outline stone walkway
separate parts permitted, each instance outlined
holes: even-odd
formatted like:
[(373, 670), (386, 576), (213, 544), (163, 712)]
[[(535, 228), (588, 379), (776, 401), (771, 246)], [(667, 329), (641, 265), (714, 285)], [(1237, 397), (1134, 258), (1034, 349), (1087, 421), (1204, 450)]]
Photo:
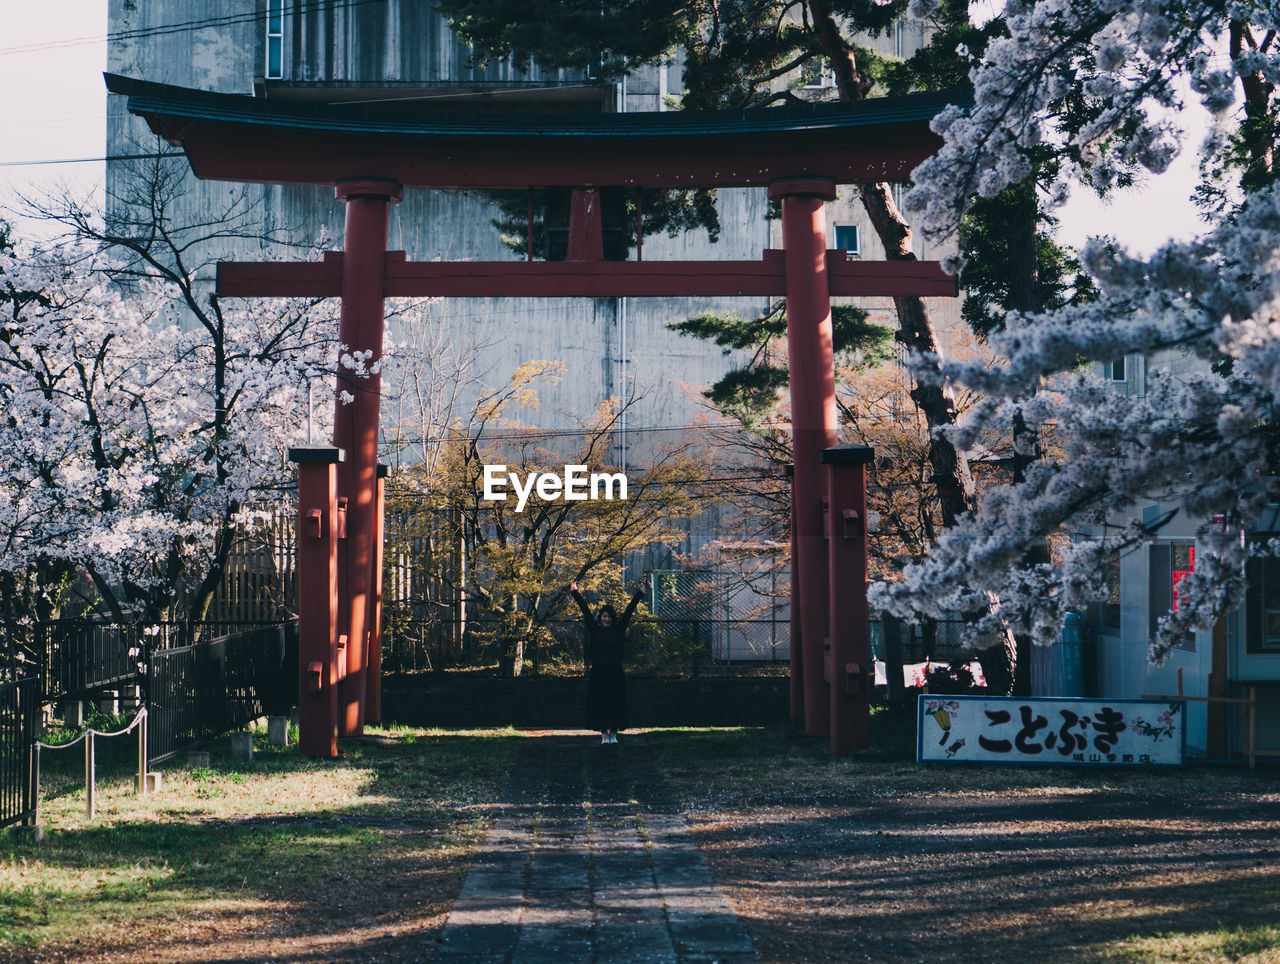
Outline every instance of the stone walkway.
[(443, 930), (439, 955), (441, 959), (492, 964), (687, 964), (734, 964), (756, 960), (751, 945), (725, 897), (715, 888), (708, 868), (689, 839), (684, 819), (671, 807), (642, 736), (622, 735), (618, 746), (600, 746), (598, 736), (564, 735), (529, 738), (523, 746), (490, 829)]

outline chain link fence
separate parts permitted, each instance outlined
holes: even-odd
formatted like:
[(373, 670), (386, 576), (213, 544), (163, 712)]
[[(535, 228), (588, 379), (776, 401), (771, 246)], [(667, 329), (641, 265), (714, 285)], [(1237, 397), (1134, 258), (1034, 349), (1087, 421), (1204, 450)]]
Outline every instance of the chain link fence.
[[(632, 671), (680, 675), (739, 673), (762, 665), (786, 665), (790, 659), (790, 623), (787, 605), (785, 574), (769, 576), (756, 585), (705, 570), (653, 571), (643, 608), (629, 626), (627, 664)], [(388, 674), (488, 667), (498, 661), (502, 627), (498, 620), (478, 618), (466, 619), (424, 618), (397, 621), (385, 629), (382, 668)], [(583, 628), (580, 616), (559, 613), (539, 623), (524, 652), (527, 665), (536, 673), (581, 672), (583, 660)]]

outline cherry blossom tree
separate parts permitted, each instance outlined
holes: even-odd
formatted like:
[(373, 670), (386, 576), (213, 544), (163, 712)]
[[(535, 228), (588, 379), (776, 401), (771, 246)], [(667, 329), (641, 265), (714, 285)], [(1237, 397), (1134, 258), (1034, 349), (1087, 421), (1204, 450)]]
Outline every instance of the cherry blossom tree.
[[(150, 151), (139, 145), (138, 160), (116, 166), (108, 182), (106, 209), (68, 193), (21, 197), (15, 206), (25, 220), (39, 222), (54, 240), (8, 261), (5, 279), (16, 333), (33, 323), (64, 332), (61, 341), (49, 342), (63, 353), (72, 338), (82, 354), (96, 343), (99, 380), (82, 387), (80, 397), (69, 394), (69, 380), (46, 389), (49, 407), (85, 408), (83, 443), (97, 446), (99, 423), (103, 438), (90, 469), (138, 473), (138, 500), (112, 508), (123, 490), (114, 482), (101, 493), (92, 511), (117, 514), (115, 537), (82, 541), (82, 548), (111, 545), (112, 550), (82, 562), (77, 572), (93, 580), (100, 606), (115, 618), (198, 623), (208, 612), (247, 512), (280, 502), (286, 481), (284, 447), (303, 438), (311, 410), (322, 420), (331, 416), (329, 404), (311, 404), (309, 387), (331, 378), (336, 358), (337, 302), (277, 299), (222, 301), (210, 288), (216, 262), (233, 251), (256, 250), (264, 257), (298, 257), (297, 249), (323, 247), (327, 238), (301, 246), (273, 227), (250, 191), (233, 187), (215, 208), (196, 211), (187, 194), (184, 162), (165, 153), (158, 144)], [(147, 538), (130, 539), (125, 519), (131, 519)], [(328, 423), (311, 425), (316, 438), (328, 437)], [(119, 381), (123, 395), (108, 392)]]
[[(943, 365), (942, 374), (987, 396), (963, 425), (946, 430), (957, 446), (966, 447), (987, 428), (1019, 419), (1030, 429), (1022, 444), (1051, 425), (1061, 449), (1026, 468), (1024, 481), (988, 490), (979, 511), (944, 533), (926, 562), (908, 569), (901, 583), (876, 587), (876, 602), (904, 613), (978, 609), (994, 594), (1000, 603), (973, 627), (975, 642), (1011, 615), (1023, 614), (1038, 641), (1055, 639), (1067, 612), (1103, 595), (1102, 574), (1114, 554), (1149, 542), (1175, 514), (1197, 525), (1196, 573), (1179, 584), (1179, 608), (1162, 619), (1150, 645), (1152, 657), (1160, 660), (1189, 629), (1203, 629), (1243, 599), (1245, 561), (1250, 553), (1277, 551), (1248, 540), (1248, 529), (1268, 503), (1278, 500), (1276, 406), (1280, 357), (1277, 269), (1280, 265), (1280, 193), (1274, 181), (1278, 21), (1272, 4), (1134, 0), (1013, 0), (1004, 7), (1009, 36), (992, 39), (972, 70), (974, 105), (948, 109), (934, 124), (946, 145), (918, 171), (907, 204), (935, 235), (954, 231), (977, 197), (989, 197), (1032, 178), (1032, 153), (1049, 149), (1059, 161), (1048, 199), (1060, 204), (1072, 189), (1121, 190), (1166, 167), (1179, 150), (1195, 149), (1182, 123), (1186, 101), (1196, 97), (1215, 120), (1202, 150), (1204, 179), (1199, 194), (1210, 226), (1196, 242), (1169, 244), (1148, 258), (1135, 257), (1109, 238), (1091, 240), (1081, 258), (1100, 291), (1097, 301), (1040, 312), (1009, 313), (989, 344), (1004, 363)], [(1129, 397), (1081, 363), (1136, 355), (1150, 360), (1145, 395)], [(1059, 536), (1051, 561), (1026, 565), (1030, 548), (1053, 533)], [(1138, 507), (1155, 501), (1168, 510), (1154, 523), (1133, 521)], [(913, 0), (913, 12), (927, 16), (932, 2)]]
[(0, 368), (0, 481), (0, 580), (13, 591), (3, 610), (13, 623), (56, 616), (70, 588), (83, 576), (92, 582), (103, 606), (119, 621), (130, 615), (152, 622), (203, 617), (235, 529), (249, 511), (277, 498), (286, 481), (283, 449), (305, 432), (307, 381), (325, 370), (332, 328), (331, 314), (304, 303), (256, 305), (222, 312), (218, 345), (211, 345), (204, 328), (190, 324), (180, 290), (166, 279), (136, 276), (126, 290), (116, 283), (126, 269), (98, 244), (68, 242), (0, 253)]

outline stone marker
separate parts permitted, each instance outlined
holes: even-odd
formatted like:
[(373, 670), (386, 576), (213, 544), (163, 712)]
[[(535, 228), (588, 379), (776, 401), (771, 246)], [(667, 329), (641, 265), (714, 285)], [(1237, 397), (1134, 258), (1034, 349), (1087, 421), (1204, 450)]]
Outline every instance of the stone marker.
[(268, 721), (268, 735), (269, 743), (274, 746), (289, 746), (289, 718), (285, 716), (269, 716)]
[(231, 732), (231, 756), (236, 759), (253, 760), (253, 734), (248, 731)]
[(85, 704), (79, 700), (65, 700), (62, 707), (64, 723), (69, 728), (78, 728), (84, 726), (85, 720)]

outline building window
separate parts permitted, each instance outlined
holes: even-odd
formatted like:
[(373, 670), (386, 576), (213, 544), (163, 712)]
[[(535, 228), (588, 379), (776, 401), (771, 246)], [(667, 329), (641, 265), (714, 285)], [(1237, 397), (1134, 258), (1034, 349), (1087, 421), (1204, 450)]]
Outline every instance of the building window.
[(1249, 559), (1246, 567), (1247, 579), (1246, 602), (1246, 650), (1251, 653), (1280, 653), (1280, 559), (1269, 557)]
[[(1195, 570), (1195, 544), (1188, 542), (1155, 543), (1150, 546), (1149, 595), (1150, 634), (1154, 634), (1158, 622), (1161, 617), (1178, 609), (1180, 602), (1179, 583)], [(1180, 650), (1195, 651), (1195, 635), (1189, 632), (1175, 647)]]
[(860, 254), (860, 239), (858, 226), (837, 224), (834, 228), (834, 248), (843, 249), (851, 257)]
[(1113, 381), (1120, 382), (1126, 381), (1127, 369), (1125, 356), (1122, 356), (1117, 359), (1112, 361), (1103, 363), (1104, 371), (1106, 377)]
[(266, 78), (271, 79), (281, 79), (283, 75), (283, 42), (284, 0), (267, 0), (266, 27)]

